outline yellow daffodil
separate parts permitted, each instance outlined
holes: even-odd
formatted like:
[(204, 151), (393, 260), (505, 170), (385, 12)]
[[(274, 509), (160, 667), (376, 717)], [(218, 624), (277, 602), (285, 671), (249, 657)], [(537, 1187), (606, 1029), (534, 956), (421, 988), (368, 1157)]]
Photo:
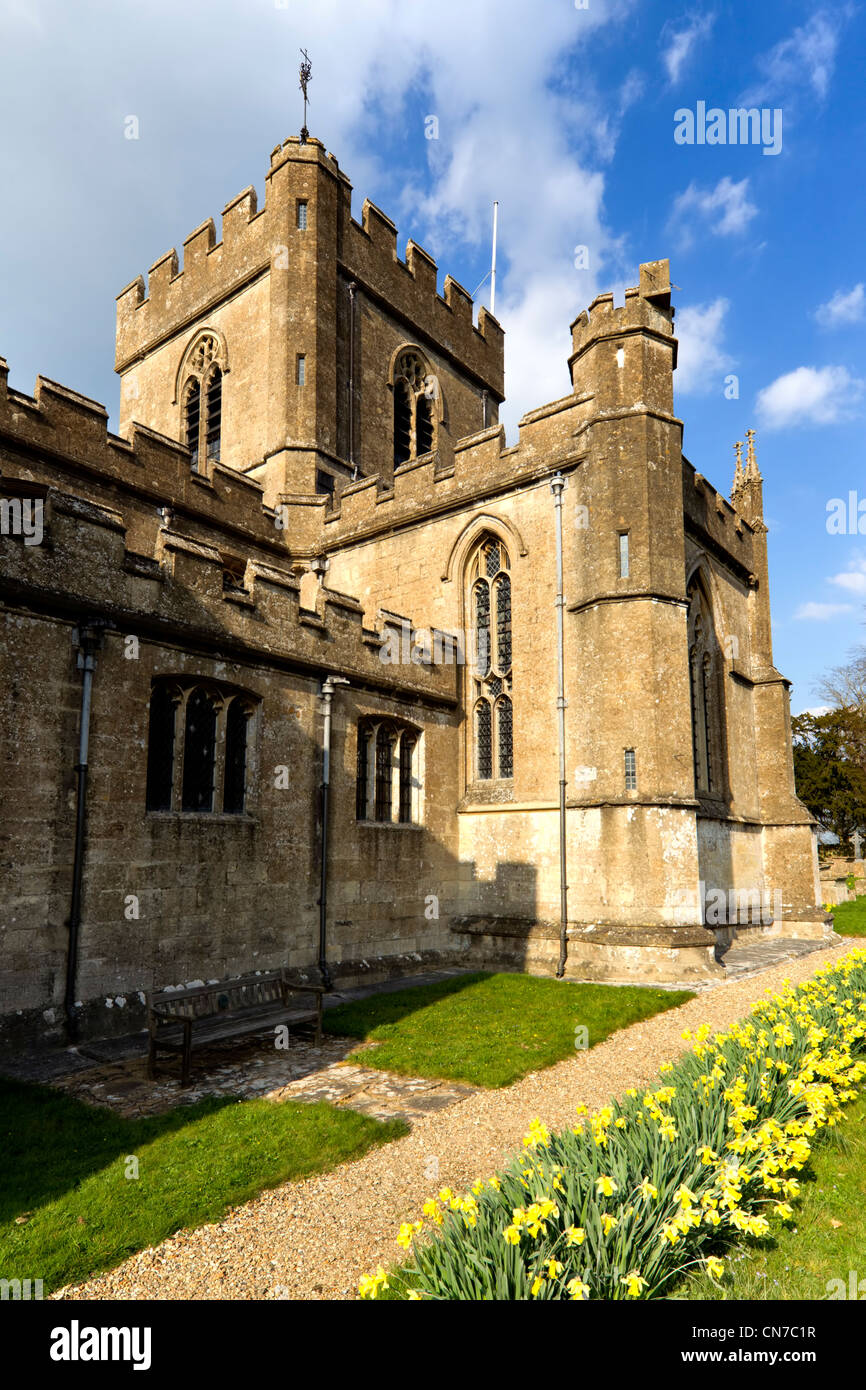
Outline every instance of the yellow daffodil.
[(647, 1280), (637, 1271), (632, 1270), (628, 1275), (621, 1276), (620, 1283), (625, 1285), (628, 1297), (639, 1297), (643, 1288), (647, 1287)]

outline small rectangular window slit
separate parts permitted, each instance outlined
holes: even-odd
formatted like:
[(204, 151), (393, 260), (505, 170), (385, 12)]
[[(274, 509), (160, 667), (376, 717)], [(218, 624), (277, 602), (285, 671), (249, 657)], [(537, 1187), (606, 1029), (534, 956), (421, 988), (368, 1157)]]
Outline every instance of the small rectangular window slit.
[(634, 749), (626, 749), (624, 754), (625, 776), (625, 791), (637, 791), (636, 756)]
[(629, 577), (629, 536), (628, 532), (619, 533), (619, 578), (625, 578)]

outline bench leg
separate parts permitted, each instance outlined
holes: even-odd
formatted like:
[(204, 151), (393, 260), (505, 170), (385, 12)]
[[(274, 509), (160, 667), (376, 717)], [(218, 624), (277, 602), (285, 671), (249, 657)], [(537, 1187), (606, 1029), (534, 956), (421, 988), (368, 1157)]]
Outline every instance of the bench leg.
[(156, 1065), (157, 1049), (155, 1039), (151, 1036), (149, 1047), (147, 1067), (147, 1077), (151, 1080), (155, 1079), (156, 1075)]
[(191, 1041), (191, 1028), (185, 1028), (184, 1033), (184, 1040), (182, 1056), (182, 1066), (181, 1087), (187, 1087), (190, 1083)]

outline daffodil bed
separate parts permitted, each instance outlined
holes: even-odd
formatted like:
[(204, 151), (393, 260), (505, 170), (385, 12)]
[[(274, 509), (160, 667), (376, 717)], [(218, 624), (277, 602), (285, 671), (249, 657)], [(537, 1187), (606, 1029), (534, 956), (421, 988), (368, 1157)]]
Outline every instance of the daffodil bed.
[(789, 1221), (814, 1137), (843, 1120), (843, 1106), (857, 1096), (866, 1068), (866, 950), (857, 948), (807, 981), (752, 1004), (752, 1018), (711, 1037), (708, 1025), (682, 1036), (694, 1046), (677, 1064), (664, 1063), (665, 1083), (641, 1095), (633, 1090), (591, 1116), (579, 1117), (573, 1129), (552, 1135), (537, 1119), (524, 1139), (524, 1148), (499, 1175), (477, 1182), (463, 1198), (444, 1188), (424, 1205), (422, 1219), (402, 1225), (398, 1239), (408, 1258), (391, 1282), (383, 1268), (361, 1280), (360, 1296), (444, 1300), (609, 1299), (662, 1297), (685, 1272), (701, 1268), (714, 1280), (724, 1272), (723, 1252), (744, 1238), (767, 1236), (771, 1220)]

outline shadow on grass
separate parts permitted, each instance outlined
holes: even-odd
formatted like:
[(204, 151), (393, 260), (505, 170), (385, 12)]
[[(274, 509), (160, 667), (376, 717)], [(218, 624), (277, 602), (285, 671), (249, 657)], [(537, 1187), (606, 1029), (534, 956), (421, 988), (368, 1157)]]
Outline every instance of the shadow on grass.
[(442, 1000), (458, 994), (494, 977), (495, 972), (471, 972), (434, 983), (376, 994), (329, 1009), (324, 1013), (323, 1026), (325, 1031), (336, 1036), (353, 1037), (366, 1040), (374, 1028), (396, 1023)]
[(257, 1196), (262, 1190), (328, 1170), (409, 1132), (403, 1121), (381, 1122), (353, 1111), (337, 1110), (327, 1104), (210, 1098), (156, 1117), (128, 1120), (42, 1086), (3, 1081), (0, 1091), (4, 1161), (0, 1175), (0, 1278), (43, 1280), (46, 1292), (112, 1268), (137, 1251), (154, 1246), (178, 1230), (218, 1221), (232, 1208)]
[(0, 1078), (0, 1147), (4, 1160), (0, 1167), (0, 1224), (57, 1198), (120, 1156), (132, 1154), (162, 1135), (175, 1133), (204, 1116), (237, 1103), (230, 1098), (215, 1098), (177, 1108), (157, 1116), (128, 1119), (100, 1107), (94, 1107), (49, 1087)]

